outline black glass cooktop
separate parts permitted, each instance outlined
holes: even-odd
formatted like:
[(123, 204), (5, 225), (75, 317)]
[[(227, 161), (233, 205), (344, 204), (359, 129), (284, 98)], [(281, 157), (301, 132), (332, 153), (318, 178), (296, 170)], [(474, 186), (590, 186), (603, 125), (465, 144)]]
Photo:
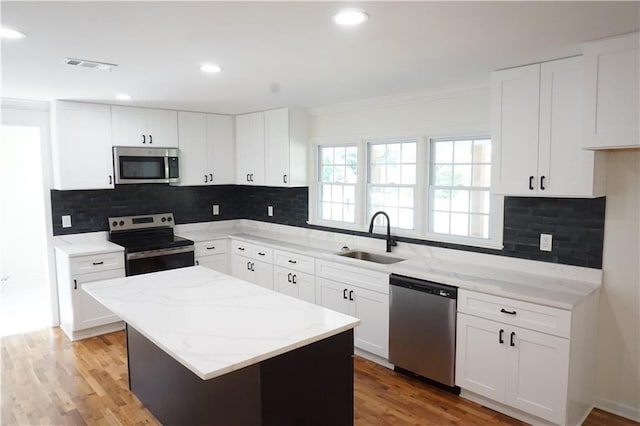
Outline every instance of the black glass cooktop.
[(156, 250), (193, 245), (193, 241), (174, 235), (173, 228), (169, 227), (158, 228), (143, 230), (137, 230), (114, 232), (110, 232), (109, 240), (114, 243), (123, 246), (128, 253), (152, 250)]

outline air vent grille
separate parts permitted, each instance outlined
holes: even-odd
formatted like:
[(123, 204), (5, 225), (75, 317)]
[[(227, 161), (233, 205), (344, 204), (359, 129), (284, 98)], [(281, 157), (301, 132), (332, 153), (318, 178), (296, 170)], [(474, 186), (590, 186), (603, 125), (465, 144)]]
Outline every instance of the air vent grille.
[(107, 70), (111, 71), (111, 70), (119, 65), (116, 64), (95, 61), (78, 59), (70, 58), (65, 58), (64, 63), (68, 65), (101, 70)]

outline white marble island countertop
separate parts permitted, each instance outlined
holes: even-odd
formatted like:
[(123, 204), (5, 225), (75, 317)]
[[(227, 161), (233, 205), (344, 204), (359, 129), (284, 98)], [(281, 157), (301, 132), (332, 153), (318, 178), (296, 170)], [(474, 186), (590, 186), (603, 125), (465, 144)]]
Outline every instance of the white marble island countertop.
[(83, 289), (183, 365), (205, 381), (354, 328), (361, 323), (358, 319), (263, 288), (201, 266), (196, 266), (84, 284)]

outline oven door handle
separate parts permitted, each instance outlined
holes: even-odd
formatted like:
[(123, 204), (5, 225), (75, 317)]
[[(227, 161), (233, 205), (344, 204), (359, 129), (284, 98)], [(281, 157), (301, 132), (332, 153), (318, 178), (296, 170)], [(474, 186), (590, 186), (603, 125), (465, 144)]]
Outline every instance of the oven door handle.
[(194, 251), (194, 245), (178, 247), (155, 250), (144, 251), (140, 252), (128, 253), (126, 255), (126, 260), (133, 260), (154, 257), (183, 253), (192, 252)]

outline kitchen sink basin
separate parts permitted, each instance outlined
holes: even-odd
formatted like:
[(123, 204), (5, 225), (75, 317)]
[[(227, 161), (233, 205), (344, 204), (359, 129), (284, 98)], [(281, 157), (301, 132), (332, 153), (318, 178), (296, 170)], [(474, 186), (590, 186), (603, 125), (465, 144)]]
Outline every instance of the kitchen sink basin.
[(339, 256), (347, 257), (360, 260), (381, 264), (391, 264), (403, 261), (404, 259), (397, 258), (389, 256), (372, 253), (364, 251), (355, 250), (347, 251), (346, 252), (338, 253)]

